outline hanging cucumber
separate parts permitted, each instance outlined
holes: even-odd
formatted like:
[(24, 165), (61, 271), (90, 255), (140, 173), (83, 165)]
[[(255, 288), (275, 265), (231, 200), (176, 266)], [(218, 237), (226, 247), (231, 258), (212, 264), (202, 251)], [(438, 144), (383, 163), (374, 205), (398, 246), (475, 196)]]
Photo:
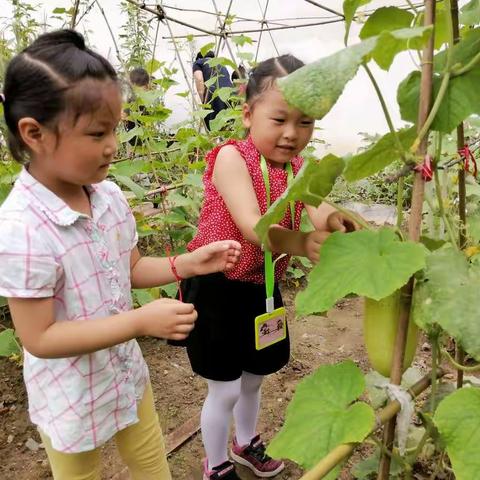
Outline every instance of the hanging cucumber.
[[(381, 374), (386, 377), (390, 377), (393, 358), (394, 347), (398, 324), (401, 305), (400, 298), (400, 291), (396, 291), (391, 295), (379, 301), (365, 298), (364, 317), (364, 340), (371, 367)], [(410, 366), (415, 354), (417, 344), (419, 328), (415, 324), (412, 319), (409, 324), (403, 369), (404, 371)]]

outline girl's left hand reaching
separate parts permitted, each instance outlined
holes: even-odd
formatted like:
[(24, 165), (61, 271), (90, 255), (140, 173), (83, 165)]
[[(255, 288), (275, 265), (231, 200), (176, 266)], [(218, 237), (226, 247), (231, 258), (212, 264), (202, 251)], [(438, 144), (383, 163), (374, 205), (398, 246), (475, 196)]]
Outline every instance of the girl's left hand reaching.
[(224, 240), (222, 241), (216, 241), (199, 248), (189, 254), (191, 267), (195, 275), (201, 275), (211, 273), (231, 270), (234, 267), (238, 260), (241, 252), (241, 246), (238, 242), (231, 240)]

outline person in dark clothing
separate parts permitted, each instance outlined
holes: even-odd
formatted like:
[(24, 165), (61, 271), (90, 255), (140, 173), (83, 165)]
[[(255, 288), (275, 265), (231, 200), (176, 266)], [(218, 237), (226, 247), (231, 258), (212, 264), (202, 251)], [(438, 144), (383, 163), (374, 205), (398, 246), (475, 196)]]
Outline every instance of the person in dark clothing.
[[(150, 77), (148, 73), (144, 68), (139, 67), (132, 70), (129, 75), (130, 84), (131, 84), (133, 88), (140, 88), (146, 90), (150, 89)], [(141, 122), (130, 120), (125, 120), (125, 127), (126, 131), (133, 130)], [(134, 136), (129, 140), (129, 144), (133, 146), (141, 146), (143, 142), (141, 138)], [(138, 108), (139, 113), (143, 114), (148, 115), (145, 105), (139, 105)], [(133, 95), (128, 98), (128, 102), (130, 103), (135, 101), (135, 96)], [(125, 109), (125, 116), (130, 115), (131, 110), (129, 108)]]
[[(210, 51), (203, 56), (201, 52), (197, 54), (195, 62), (193, 64), (193, 72), (196, 88), (201, 100), (205, 104), (209, 104), (212, 110), (205, 118), (205, 123), (208, 130), (210, 130), (210, 123), (217, 115), (222, 110), (228, 108), (228, 105), (224, 102), (218, 96), (212, 99), (213, 94), (216, 89), (224, 87), (233, 87), (228, 70), (222, 65), (211, 67), (207, 62), (214, 57), (214, 53)], [(206, 82), (213, 77), (217, 77), (216, 81), (208, 87), (204, 86)]]

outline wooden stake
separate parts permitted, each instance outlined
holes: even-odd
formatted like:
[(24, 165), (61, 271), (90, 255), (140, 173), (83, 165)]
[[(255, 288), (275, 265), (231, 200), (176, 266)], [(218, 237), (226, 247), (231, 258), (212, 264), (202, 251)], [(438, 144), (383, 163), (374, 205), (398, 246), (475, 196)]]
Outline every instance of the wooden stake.
[[(406, 342), (408, 330), (411, 304), (414, 282), (413, 276), (402, 290), (402, 303), (395, 345), (391, 376), (390, 380), (392, 384), (400, 385), (402, 376)], [(433, 33), (423, 51), (419, 109), (417, 125), (417, 131), (420, 131), (428, 116), (431, 107), (434, 40)], [(415, 174), (412, 196), (412, 203), (408, 226), (409, 240), (418, 241), (420, 237), (424, 196), (424, 181), (420, 172)], [(395, 434), (396, 416), (393, 416), (385, 426), (383, 442), (385, 447), (388, 451), (392, 451)], [(378, 473), (377, 480), (389, 480), (391, 457), (385, 453), (382, 453)], [(424, 26), (434, 25), (435, 17), (435, 0), (425, 0)], [(428, 138), (428, 133), (422, 140), (416, 153), (422, 160), (427, 152)]]
[[(465, 174), (465, 170), (461, 167), (458, 172), (458, 185), (459, 203), (458, 208), (460, 221), (459, 230), (459, 244), (461, 249), (464, 249), (466, 245), (466, 197)], [(458, 7), (458, 0), (451, 0), (451, 14), (453, 33), (453, 39), (454, 43), (458, 43), (460, 39), (459, 30)], [(457, 128), (457, 150), (459, 150), (465, 146), (464, 125), (462, 121)], [(463, 365), (465, 355), (463, 349), (458, 345), (456, 345), (455, 359), (459, 364)], [(462, 388), (464, 372), (461, 370), (457, 370), (457, 388)]]

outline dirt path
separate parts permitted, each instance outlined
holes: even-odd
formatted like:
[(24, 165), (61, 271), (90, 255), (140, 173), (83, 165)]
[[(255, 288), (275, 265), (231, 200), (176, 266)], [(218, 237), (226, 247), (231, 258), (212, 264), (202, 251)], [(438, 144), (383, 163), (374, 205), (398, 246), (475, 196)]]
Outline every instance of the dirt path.
[[(290, 322), (292, 341), (292, 358), (288, 366), (267, 379), (264, 386), (259, 429), (267, 440), (282, 426), (285, 409), (299, 380), (322, 364), (332, 364), (350, 357), (364, 370), (368, 370), (361, 331), (361, 299), (350, 299), (344, 301), (326, 317), (310, 317)], [(4, 359), (0, 359), (0, 475), (1, 480), (24, 480), (51, 479), (45, 453), (42, 448), (35, 449), (35, 443), (40, 441), (36, 431), (28, 421), (25, 393), (21, 376), (21, 367)], [(202, 379), (192, 374), (184, 350), (167, 346), (162, 342), (149, 338), (140, 342), (150, 370), (158, 410), (162, 419), (163, 430), (167, 434), (200, 411), (206, 388)], [(203, 452), (200, 437), (198, 434), (171, 455), (169, 459), (174, 480), (201, 480), (200, 462)], [(127, 476), (119, 473), (124, 469), (112, 444), (104, 447), (104, 479), (124, 480)], [(301, 470), (289, 461), (285, 471), (276, 478), (280, 480), (291, 480), (300, 478)], [(288, 309), (292, 311), (293, 290), (288, 289), (284, 295)], [(242, 478), (246, 480), (256, 478), (241, 469)], [(343, 472), (342, 480), (353, 478), (347, 472)], [(33, 449), (28, 448), (27, 441)]]

